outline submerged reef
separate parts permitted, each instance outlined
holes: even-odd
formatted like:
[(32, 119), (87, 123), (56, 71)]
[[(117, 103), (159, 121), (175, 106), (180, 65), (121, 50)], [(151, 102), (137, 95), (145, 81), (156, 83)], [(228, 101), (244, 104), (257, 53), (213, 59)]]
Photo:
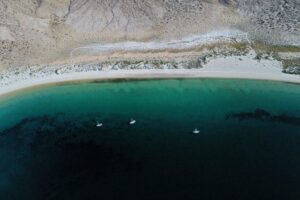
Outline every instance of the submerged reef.
[(226, 121), (227, 120), (232, 119), (236, 119), (241, 121), (248, 120), (254, 120), (267, 121), (279, 123), (289, 124), (293, 125), (300, 126), (300, 117), (297, 117), (286, 114), (280, 114), (278, 115), (272, 114), (266, 110), (257, 108), (255, 111), (234, 113), (230, 113), (225, 116)]

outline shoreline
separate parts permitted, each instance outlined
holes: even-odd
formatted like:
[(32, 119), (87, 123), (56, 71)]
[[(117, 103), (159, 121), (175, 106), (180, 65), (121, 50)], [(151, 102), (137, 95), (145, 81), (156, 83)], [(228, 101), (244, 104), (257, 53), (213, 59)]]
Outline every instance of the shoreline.
[(296, 83), (300, 83), (300, 77), (296, 75), (285, 74), (263, 73), (237, 72), (215, 71), (207, 70), (203, 69), (186, 69), (158, 70), (121, 70), (101, 72), (102, 71), (94, 72), (81, 72), (59, 75), (55, 75), (44, 78), (22, 81), (18, 83), (10, 85), (0, 89), (0, 97), (12, 94), (16, 92), (22, 91), (28, 89), (42, 86), (46, 86), (54, 84), (58, 84), (82, 82), (97, 81), (103, 81), (124, 80), (129, 79), (133, 80), (154, 79), (185, 79), (196, 78), (223, 79), (237, 79), (275, 81), (281, 82)]
[(257, 59), (257, 55), (254, 50), (249, 50), (246, 54), (225, 56), (223, 55), (208, 57), (198, 57), (191, 59), (180, 60), (176, 63), (171, 61), (167, 62), (160, 60), (148, 61), (130, 62), (125, 60), (120, 62), (111, 62), (83, 64), (79, 65), (75, 64), (23, 67), (13, 70), (0, 72), (0, 97), (18, 91), (38, 86), (59, 83), (100, 80), (129, 79), (152, 79), (191, 78), (208, 78), (231, 79), (247, 79), (258, 80), (277, 81), (293, 83), (300, 83), (300, 75), (283, 73), (283, 64), (279, 61), (272, 58), (273, 57)]

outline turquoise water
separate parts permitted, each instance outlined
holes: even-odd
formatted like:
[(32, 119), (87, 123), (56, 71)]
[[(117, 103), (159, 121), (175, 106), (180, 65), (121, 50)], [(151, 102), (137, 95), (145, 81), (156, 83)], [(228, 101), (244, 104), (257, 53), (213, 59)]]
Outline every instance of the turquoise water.
[[(99, 199), (118, 199), (128, 197), (132, 199), (226, 199), (299, 199), (300, 167), (300, 85), (277, 82), (242, 80), (200, 79), (181, 80), (159, 80), (98, 82), (50, 86), (21, 92), (9, 97), (1, 98), (0, 104), (0, 199)], [(130, 118), (136, 119), (136, 124), (129, 126)], [(200, 134), (192, 134), (193, 128), (199, 128)], [(102, 122), (104, 127), (96, 127), (96, 121)]]

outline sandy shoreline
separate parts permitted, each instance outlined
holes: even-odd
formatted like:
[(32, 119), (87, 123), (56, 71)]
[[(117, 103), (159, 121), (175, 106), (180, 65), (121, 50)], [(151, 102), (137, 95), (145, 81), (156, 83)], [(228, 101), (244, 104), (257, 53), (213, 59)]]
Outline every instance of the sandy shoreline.
[(255, 51), (250, 51), (245, 55), (219, 56), (206, 59), (205, 63), (199, 60), (200, 64), (193, 68), (189, 68), (189, 63), (183, 63), (180, 67), (179, 64), (165, 63), (160, 64), (157, 69), (154, 64), (142, 62), (131, 64), (124, 66), (124, 63), (113, 63), (109, 64), (101, 63), (77, 65), (54, 66), (26, 68), (22, 71), (9, 71), (0, 73), (0, 97), (23, 89), (44, 85), (67, 82), (89, 81), (96, 80), (131, 79), (146, 79), (169, 78), (217, 78), (240, 79), (266, 80), (273, 81), (278, 81), (294, 83), (300, 83), (300, 75), (287, 74), (282, 72), (283, 67), (281, 62), (270, 58), (257, 60)]
[(267, 80), (272, 81), (278, 81), (294, 83), (300, 83), (300, 77), (295, 75), (271, 73), (260, 73), (225, 71), (216, 71), (201, 69), (186, 69), (180, 70), (124, 70), (101, 72), (87, 72), (73, 73), (61, 75), (56, 75), (50, 76), (46, 78), (24, 81), (7, 86), (0, 89), (0, 97), (17, 91), (36, 86), (43, 85), (58, 83), (71, 82), (82, 81), (103, 80), (126, 79), (146, 79), (169, 78), (217, 78), (240, 79)]

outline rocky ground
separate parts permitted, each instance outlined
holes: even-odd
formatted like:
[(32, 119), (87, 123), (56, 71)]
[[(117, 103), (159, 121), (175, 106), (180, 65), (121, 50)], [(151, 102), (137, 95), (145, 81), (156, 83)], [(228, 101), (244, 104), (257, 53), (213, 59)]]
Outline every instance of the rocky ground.
[[(70, 61), (70, 52), (79, 47), (97, 43), (111, 43), (127, 41), (138, 41), (142, 42), (175, 40), (193, 35), (199, 35), (225, 29), (236, 29), (246, 33), (251, 41), (258, 45), (251, 46), (258, 51), (258, 55), (267, 53), (271, 54), (286, 63), (287, 67), (293, 66), (297, 67), (299, 63), (299, 56), (293, 57), (280, 57), (279, 53), (300, 52), (300, 2), (296, 0), (267, 0), (263, 1), (257, 0), (8, 0), (0, 0), (0, 68), (2, 69), (50, 64), (54, 62), (75, 62), (74, 60)], [(222, 44), (220, 48), (227, 50), (232, 48), (233, 44), (236, 51), (244, 45), (245, 41), (230, 42), (227, 47)], [(189, 49), (181, 50), (181, 54), (191, 51), (197, 53), (202, 51), (205, 45), (202, 44)], [(220, 43), (216, 43), (214, 47), (204, 48), (214, 54)], [(165, 51), (160, 50), (156, 52), (150, 51), (146, 52), (148, 56), (152, 53), (170, 53), (169, 48)], [(94, 58), (77, 58), (81, 62)], [(114, 56), (113, 52), (107, 56)], [(175, 53), (173, 48), (171, 53)], [(99, 53), (100, 58), (103, 53)]]

